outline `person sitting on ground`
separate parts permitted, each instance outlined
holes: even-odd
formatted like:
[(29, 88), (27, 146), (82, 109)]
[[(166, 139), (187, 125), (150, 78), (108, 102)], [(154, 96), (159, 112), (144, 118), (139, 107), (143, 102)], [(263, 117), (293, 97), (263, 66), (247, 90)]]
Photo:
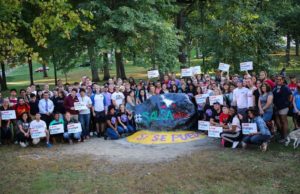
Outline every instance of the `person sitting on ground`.
[(124, 132), (125, 133), (133, 133), (134, 131), (134, 130), (133, 126), (129, 124), (129, 120), (127, 110), (126, 110), (124, 105), (120, 105), (119, 110), (120, 110), (118, 114), (117, 113), (118, 122), (120, 126)]
[[(49, 149), (50, 147), (51, 149), (52, 145), (50, 142), (50, 134), (48, 130), (47, 131), (47, 126), (45, 121), (41, 120), (41, 115), (40, 113), (36, 113), (35, 118), (35, 120), (31, 121), (29, 128), (32, 129), (43, 129), (45, 130), (46, 138), (46, 145)], [(34, 138), (32, 142), (36, 145), (37, 144), (40, 142), (40, 138)]]
[(113, 140), (119, 139), (120, 138), (122, 133), (123, 133), (123, 129), (118, 124), (117, 116), (115, 114), (115, 109), (113, 105), (110, 105), (108, 108), (108, 113), (106, 117), (106, 120), (107, 126), (105, 139), (107, 139), (107, 137)]
[(29, 113), (25, 112), (24, 113), (23, 112), (19, 121), (18, 119), (17, 126), (18, 129), (17, 134), (17, 138), (21, 147), (26, 147), (28, 146), (31, 139), (30, 134), (29, 127), (31, 119), (29, 115)]
[(257, 133), (253, 133), (251, 134), (245, 135), (242, 141), (242, 145), (244, 149), (246, 148), (248, 144), (251, 144), (260, 145), (260, 147), (263, 152), (267, 150), (268, 142), (271, 138), (271, 133), (268, 128), (265, 122), (261, 116), (260, 116), (258, 111), (256, 109), (250, 108), (251, 109), (247, 110), (248, 117), (250, 118), (250, 123), (256, 123), (257, 127)]
[[(54, 120), (51, 121), (49, 126), (57, 125), (60, 124), (64, 124), (64, 120), (60, 117), (60, 113), (59, 112), (55, 112), (54, 115)], [(56, 143), (56, 139), (60, 139), (58, 138), (62, 139), (62, 134), (53, 134), (55, 135), (51, 135), (52, 142), (55, 143)]]
[(65, 114), (64, 123), (64, 132), (63, 136), (65, 140), (66, 140), (71, 144), (73, 144), (73, 139), (77, 140), (79, 143), (81, 140), (81, 132), (75, 133), (69, 133), (68, 130), (68, 124), (77, 123), (79, 122), (74, 118), (72, 117), (70, 112), (66, 112)]
[(232, 144), (232, 148), (236, 148), (237, 147), (242, 136), (241, 129), (241, 123), (239, 118), (237, 114), (237, 110), (235, 108), (231, 107), (229, 110), (229, 114), (230, 116), (228, 121), (228, 125), (226, 125), (223, 127), (223, 131), (220, 135), (222, 139), (222, 143), (224, 146), (226, 142), (231, 142)]

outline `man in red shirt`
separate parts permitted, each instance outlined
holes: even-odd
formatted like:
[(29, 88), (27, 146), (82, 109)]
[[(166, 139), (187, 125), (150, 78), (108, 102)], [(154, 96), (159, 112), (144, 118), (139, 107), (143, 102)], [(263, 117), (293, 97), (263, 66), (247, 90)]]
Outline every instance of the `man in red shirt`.
[(71, 114), (71, 118), (78, 120), (78, 116), (79, 112), (75, 110), (74, 104), (75, 102), (79, 102), (77, 95), (76, 97), (77, 91), (74, 87), (71, 91), (71, 93), (65, 98), (64, 103), (65, 110)]
[(297, 88), (296, 77), (294, 76), (290, 76), (290, 83), (288, 85), (289, 90), (290, 89), (292, 93), (297, 90)]

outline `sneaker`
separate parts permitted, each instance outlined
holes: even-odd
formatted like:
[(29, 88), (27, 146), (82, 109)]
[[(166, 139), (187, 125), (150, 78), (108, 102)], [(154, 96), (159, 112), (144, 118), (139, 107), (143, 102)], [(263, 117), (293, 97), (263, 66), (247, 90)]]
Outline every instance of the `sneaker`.
[(17, 141), (14, 141), (15, 146), (16, 145), (20, 143), (16, 140)]
[(267, 148), (268, 144), (269, 143), (265, 142), (263, 144), (262, 142), (261, 148), (262, 152), (268, 151), (267, 150)]
[(247, 144), (244, 142), (242, 142), (242, 148), (245, 149), (247, 148)]
[(47, 148), (52, 148), (53, 145), (50, 143), (46, 143)]
[(20, 144), (20, 146), (24, 148), (28, 146), (23, 142), (18, 143)]
[(93, 137), (93, 132), (90, 132), (90, 136)]
[(239, 141), (234, 141), (232, 145), (233, 150), (234, 149), (239, 145)]

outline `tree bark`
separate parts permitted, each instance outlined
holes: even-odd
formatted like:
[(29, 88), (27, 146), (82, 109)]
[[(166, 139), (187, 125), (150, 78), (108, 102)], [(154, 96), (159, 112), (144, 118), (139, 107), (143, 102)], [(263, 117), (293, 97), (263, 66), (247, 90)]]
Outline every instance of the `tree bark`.
[[(186, 64), (187, 60), (186, 59), (185, 49), (185, 45), (184, 41), (182, 41), (180, 46), (179, 47), (179, 53), (178, 58), (180, 63), (185, 64)], [(179, 12), (177, 16), (177, 27), (179, 30), (183, 30), (184, 26), (184, 12), (183, 10)]]
[(29, 74), (30, 78), (30, 85), (33, 85), (34, 84), (33, 75), (33, 70), (32, 59), (30, 54), (29, 53), (27, 57), (28, 57)]
[(2, 60), (1, 65), (2, 74), (1, 87), (1, 91), (4, 91), (8, 89), (7, 84), (6, 76), (5, 69), (5, 64)]
[(48, 77), (46, 66), (46, 62), (44, 60), (42, 65), (43, 69), (43, 76), (44, 78)]
[(53, 63), (54, 69), (54, 76), (55, 82), (55, 86), (57, 86), (57, 64), (55, 63), (57, 63), (54, 59)]
[(116, 66), (116, 70), (117, 78), (126, 79), (125, 68), (124, 70), (123, 54), (120, 50), (120, 52), (115, 51)]
[(90, 62), (91, 69), (92, 79), (93, 82), (99, 82), (100, 80), (98, 73), (98, 68), (96, 64), (95, 49), (94, 45), (92, 44), (91, 43), (88, 47), (88, 54)]
[(109, 65), (108, 53), (104, 53), (103, 56), (104, 67), (103, 65), (104, 75), (103, 80), (108, 80), (110, 78)]
[(288, 32), (287, 34), (287, 38), (286, 53), (286, 66), (287, 68), (290, 64), (290, 48), (291, 40), (291, 36)]
[(298, 56), (299, 56), (299, 39), (300, 38), (296, 37), (295, 42), (295, 55)]

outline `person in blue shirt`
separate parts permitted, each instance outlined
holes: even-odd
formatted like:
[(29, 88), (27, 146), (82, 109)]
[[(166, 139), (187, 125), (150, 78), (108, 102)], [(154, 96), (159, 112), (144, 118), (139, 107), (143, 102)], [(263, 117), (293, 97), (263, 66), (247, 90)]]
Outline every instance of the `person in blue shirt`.
[(257, 132), (245, 136), (242, 141), (242, 147), (245, 149), (249, 143), (250, 144), (260, 145), (260, 147), (263, 152), (267, 150), (268, 142), (271, 138), (271, 133), (268, 128), (265, 122), (261, 116), (259, 114), (258, 110), (257, 110), (254, 108), (250, 108), (247, 110), (248, 118), (250, 119), (250, 123), (256, 123), (257, 127)]
[(293, 101), (294, 113), (293, 122), (294, 120), (295, 129), (299, 129), (300, 127), (300, 79), (299, 81), (298, 79), (296, 87), (297, 85), (297, 87), (294, 93), (293, 94)]

